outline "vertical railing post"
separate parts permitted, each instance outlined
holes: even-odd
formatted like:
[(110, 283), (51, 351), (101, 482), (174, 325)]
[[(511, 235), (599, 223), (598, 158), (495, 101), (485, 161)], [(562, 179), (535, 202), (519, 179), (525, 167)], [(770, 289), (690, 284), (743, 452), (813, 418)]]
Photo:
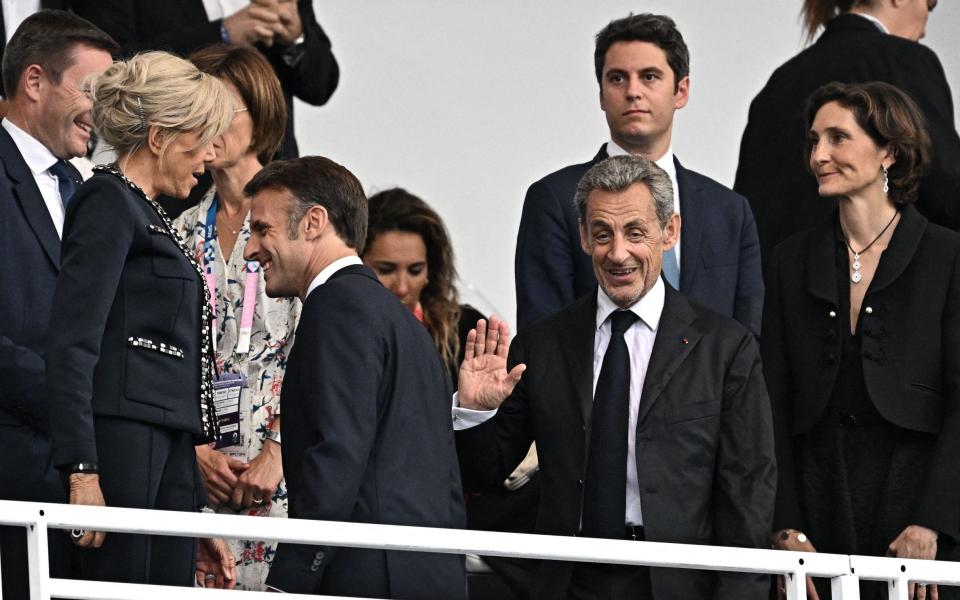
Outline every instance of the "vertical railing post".
[(46, 521), (43, 510), (39, 510), (37, 520), (27, 526), (27, 542), (30, 600), (50, 600), (49, 579), (49, 553)]
[(806, 571), (802, 566), (794, 572), (786, 574), (784, 578), (786, 587), (786, 600), (806, 600), (807, 596), (806, 591)]
[(908, 592), (909, 590), (909, 581), (904, 575), (900, 574), (888, 582), (889, 598), (892, 600), (909, 600)]
[(859, 600), (859, 578), (855, 575), (842, 575), (831, 579), (831, 591), (833, 600)]

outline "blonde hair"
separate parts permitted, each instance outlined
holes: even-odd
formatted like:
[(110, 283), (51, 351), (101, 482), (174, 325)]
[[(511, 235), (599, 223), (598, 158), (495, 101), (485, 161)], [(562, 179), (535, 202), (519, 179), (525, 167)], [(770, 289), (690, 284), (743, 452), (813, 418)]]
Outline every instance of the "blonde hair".
[(127, 60), (116, 62), (101, 75), (91, 80), (90, 89), (94, 103), (92, 114), (94, 127), (102, 139), (116, 150), (119, 160), (126, 159), (146, 144), (151, 126), (157, 127), (166, 133), (160, 153), (161, 160), (169, 144), (180, 134), (199, 131), (201, 145), (226, 131), (233, 117), (234, 103), (227, 89), (217, 78), (201, 72), (190, 62), (165, 52), (154, 52), (140, 53)]

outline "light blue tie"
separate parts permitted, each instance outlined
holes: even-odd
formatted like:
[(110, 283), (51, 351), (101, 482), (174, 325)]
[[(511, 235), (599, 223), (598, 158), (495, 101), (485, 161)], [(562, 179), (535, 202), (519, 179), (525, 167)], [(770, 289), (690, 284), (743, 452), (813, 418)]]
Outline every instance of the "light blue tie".
[(680, 274), (676, 253), (676, 245), (664, 253), (663, 258), (662, 272), (666, 280), (674, 289), (679, 290)]

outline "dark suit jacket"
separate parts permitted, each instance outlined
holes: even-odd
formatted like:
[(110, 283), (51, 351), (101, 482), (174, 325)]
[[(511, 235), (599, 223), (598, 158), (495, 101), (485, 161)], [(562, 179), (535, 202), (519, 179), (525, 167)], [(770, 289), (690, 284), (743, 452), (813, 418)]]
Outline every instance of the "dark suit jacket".
[[(6, 266), (0, 272), (0, 310), (6, 317), (0, 320), (0, 419), (8, 460), (0, 478), (0, 499), (50, 500), (51, 490), (42, 488), (40, 483), (50, 475), (48, 424), (49, 408), (46, 402), (44, 369), (45, 337), (59, 268), (60, 240), (32, 173), (6, 129), (0, 128), (0, 252)], [(63, 495), (53, 491), (56, 499)]]
[[(201, 431), (199, 400), (201, 380), (201, 314), (207, 295), (200, 273), (194, 269), (153, 208), (116, 176), (99, 172), (79, 188), (68, 206), (64, 229), (61, 269), (54, 296), (47, 346), (47, 376), (54, 465), (97, 461), (93, 416), (121, 417), (198, 435)], [(137, 345), (137, 337), (151, 341), (157, 349)], [(161, 352), (159, 344), (165, 344), (172, 350)]]
[[(681, 268), (680, 291), (709, 308), (737, 320), (756, 334), (759, 334), (763, 297), (763, 288), (759, 249), (754, 221), (746, 200), (713, 180), (685, 168), (675, 159), (682, 222), (681, 233)], [(515, 262), (518, 326), (522, 329), (538, 318), (554, 312), (596, 288), (596, 281), (590, 256), (581, 250), (577, 213), (573, 200), (577, 184), (589, 168), (607, 157), (605, 145), (590, 162), (567, 167), (547, 176), (530, 186), (526, 196), (518, 235)]]
[(922, 180), (918, 209), (932, 221), (952, 229), (960, 228), (960, 143), (954, 121), (954, 106), (943, 68), (932, 50), (915, 42), (883, 33), (869, 20), (852, 13), (835, 17), (815, 43), (777, 69), (752, 103), (740, 150), (740, 157), (734, 189), (748, 198), (756, 218), (764, 261), (777, 244), (793, 234), (813, 227), (825, 220), (836, 205), (836, 201), (818, 197), (816, 180), (807, 170), (803, 108), (806, 98), (817, 88), (832, 81), (851, 82), (884, 81), (897, 86), (912, 96), (924, 113), (934, 149), (930, 174)]
[[(0, 499), (51, 502), (65, 502), (67, 498), (59, 476), (52, 467), (44, 373), (45, 337), (58, 272), (60, 240), (32, 173), (6, 129), (0, 127), (0, 253), (5, 265), (0, 274), (0, 323), (0, 410), (0, 438), (3, 442), (4, 459), (0, 472)], [(19, 598), (28, 596), (26, 542), (22, 528), (0, 527), (0, 557), (2, 561), (4, 597)], [(51, 571), (59, 576), (66, 576), (71, 548), (60, 531), (50, 534)]]
[[(735, 322), (703, 308), (666, 286), (666, 300), (642, 392), (636, 434), (638, 477), (646, 539), (650, 541), (768, 548), (776, 479), (771, 416), (754, 335)], [(522, 379), (493, 419), (479, 426), (456, 433), (466, 489), (498, 485), (517, 466), (533, 440), (537, 443), (542, 489), (536, 533), (567, 536), (578, 535), (582, 506), (582, 485), (590, 436), (596, 296), (594, 291), (561, 311), (529, 326), (512, 343), (508, 363), (528, 365)], [(764, 576), (651, 569), (653, 593), (658, 600), (741, 599), (766, 599), (769, 581)], [(569, 563), (543, 562), (534, 584), (533, 598), (564, 598), (571, 571)]]
[[(146, 50), (167, 50), (185, 56), (205, 46), (221, 43), (221, 19), (209, 21), (201, 0), (70, 0), (72, 9), (98, 26), (113, 37), (130, 54)], [(280, 158), (294, 158), (299, 155), (293, 128), (293, 97), (315, 106), (326, 104), (336, 88), (339, 77), (339, 68), (331, 50), (330, 41), (316, 20), (312, 0), (297, 0), (304, 33), (304, 53), (299, 62), (290, 67), (284, 59), (284, 48), (279, 45), (271, 47), (257, 46), (270, 62), (282, 85), (286, 100), (288, 117), (283, 145), (279, 153)]]
[[(955, 465), (960, 453), (960, 369), (956, 366), (960, 345), (960, 235), (928, 222), (912, 205), (902, 211), (902, 217), (865, 296), (859, 324), (862, 336), (864, 378), (869, 395), (883, 417), (901, 428), (939, 435), (938, 449), (925, 489), (917, 490), (919, 505), (913, 522), (956, 538), (960, 527), (960, 484)], [(793, 458), (793, 439), (814, 427), (827, 407), (839, 367), (842, 337), (835, 257), (838, 246), (835, 215), (816, 228), (794, 236), (777, 247), (769, 261), (769, 282), (762, 340), (763, 363), (775, 419), (780, 477), (775, 527), (804, 527), (796, 491), (797, 476)]]
[[(283, 460), (292, 518), (460, 528), (466, 523), (450, 416), (451, 396), (447, 372), (427, 331), (377, 279), (369, 268), (355, 264), (337, 271), (327, 282), (311, 292), (304, 303), (294, 346), (289, 358), (282, 391), (284, 451)], [(454, 599), (466, 597), (463, 556), (280, 544), (266, 584), (288, 592), (407, 599)]]

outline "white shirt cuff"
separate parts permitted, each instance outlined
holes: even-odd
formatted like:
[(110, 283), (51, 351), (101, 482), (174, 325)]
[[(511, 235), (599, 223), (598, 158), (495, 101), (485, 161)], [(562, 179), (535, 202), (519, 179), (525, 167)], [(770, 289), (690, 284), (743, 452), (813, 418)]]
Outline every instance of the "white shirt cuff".
[(497, 409), (484, 411), (485, 410), (475, 410), (464, 408), (459, 406), (458, 393), (454, 392), (452, 399), (452, 419), (454, 431), (459, 431), (471, 428), (479, 425), (494, 417), (497, 413)]

